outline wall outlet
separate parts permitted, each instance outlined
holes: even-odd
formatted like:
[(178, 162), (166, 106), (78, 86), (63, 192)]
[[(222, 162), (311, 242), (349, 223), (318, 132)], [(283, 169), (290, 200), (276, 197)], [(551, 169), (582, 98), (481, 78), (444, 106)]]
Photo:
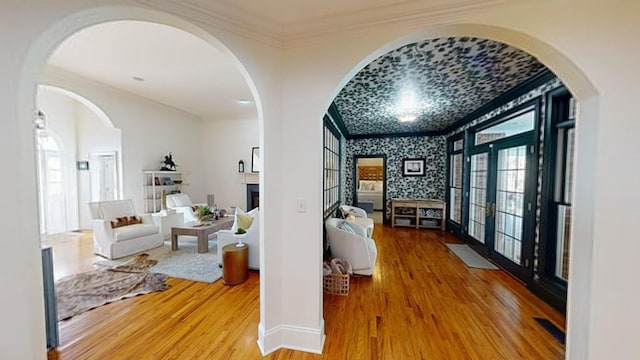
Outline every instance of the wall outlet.
[(297, 199), (297, 212), (303, 213), (306, 212), (306, 204), (305, 200), (301, 199)]

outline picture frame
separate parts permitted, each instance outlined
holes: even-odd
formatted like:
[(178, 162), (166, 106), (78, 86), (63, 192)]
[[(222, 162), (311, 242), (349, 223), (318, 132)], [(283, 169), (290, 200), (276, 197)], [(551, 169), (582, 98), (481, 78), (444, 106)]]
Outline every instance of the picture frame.
[(425, 170), (426, 160), (425, 158), (409, 158), (403, 159), (402, 166), (402, 176), (425, 176), (426, 174)]
[(89, 169), (89, 162), (87, 161), (77, 161), (77, 170), (84, 171), (90, 170)]
[(252, 148), (252, 152), (251, 171), (254, 172), (259, 172), (260, 170), (260, 151), (259, 147), (254, 147)]

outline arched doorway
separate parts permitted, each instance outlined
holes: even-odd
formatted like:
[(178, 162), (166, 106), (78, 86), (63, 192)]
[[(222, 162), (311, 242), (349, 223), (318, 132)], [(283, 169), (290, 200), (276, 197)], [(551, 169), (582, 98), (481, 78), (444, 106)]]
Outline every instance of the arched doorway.
[[(62, 20), (48, 29), (33, 46), (24, 66), (23, 82), (21, 88), (20, 103), (27, 107), (35, 107), (35, 99), (33, 90), (39, 81), (39, 75), (46, 60), (55, 47), (75, 32), (94, 25), (112, 21), (132, 19), (168, 25), (185, 31), (203, 40), (212, 46), (222, 51), (237, 68), (247, 82), (258, 110), (258, 122), (262, 123), (262, 113), (259, 99), (256, 88), (246, 69), (239, 60), (222, 42), (211, 35), (211, 30), (208, 32), (186, 21), (165, 13), (137, 8), (117, 7), (113, 8), (102, 8), (80, 12)], [(24, 120), (32, 117), (23, 112), (25, 107), (21, 106), (22, 110), (19, 110)], [(33, 299), (36, 304), (40, 303), (37, 298)], [(36, 337), (33, 341), (39, 340)]]
[(67, 224), (66, 213), (67, 204), (68, 200), (65, 195), (65, 170), (61, 148), (54, 134), (49, 131), (39, 129), (37, 137), (37, 156), (39, 179), (40, 231), (42, 235), (60, 233), (68, 230)]
[[(584, 123), (588, 124), (596, 118), (597, 100), (597, 92), (587, 78), (565, 57), (547, 44), (541, 42), (524, 34), (511, 31), (507, 29), (481, 25), (462, 25), (456, 25), (432, 28), (394, 40), (367, 56), (342, 79), (337, 87), (333, 90), (335, 94), (361, 69), (372, 60), (389, 51), (411, 43), (425, 39), (454, 36), (464, 36), (479, 37), (503, 42), (535, 55), (545, 65), (554, 71), (580, 102), (580, 113), (585, 116)], [(571, 287), (568, 297), (569, 306), (569, 337), (573, 336), (583, 342), (585, 334), (580, 327), (571, 324), (582, 320), (572, 315), (576, 313), (583, 313), (589, 302), (584, 296), (588, 296), (589, 287), (584, 285), (584, 277), (588, 272), (590, 262), (584, 263), (585, 251), (590, 254), (590, 242), (594, 240), (589, 229), (574, 227), (573, 236), (587, 241), (578, 245), (572, 245), (573, 250), (578, 249), (574, 256), (578, 257), (580, 265), (574, 268), (569, 281), (577, 281), (579, 285)], [(580, 218), (589, 220), (593, 215), (590, 197), (586, 191), (575, 195), (576, 201), (575, 210), (581, 214), (575, 214), (574, 219)], [(595, 137), (594, 133), (586, 131), (583, 135), (584, 144), (593, 144)], [(586, 167), (578, 168), (576, 173), (583, 173), (585, 177), (594, 177), (592, 170)], [(581, 157), (579, 148), (577, 158)], [(588, 149), (587, 145), (581, 149)]]

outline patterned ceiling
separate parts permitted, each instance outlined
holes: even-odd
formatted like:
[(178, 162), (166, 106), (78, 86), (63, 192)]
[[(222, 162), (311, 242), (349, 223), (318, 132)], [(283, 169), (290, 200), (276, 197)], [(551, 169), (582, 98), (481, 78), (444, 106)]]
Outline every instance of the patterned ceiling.
[[(407, 45), (392, 51), (373, 61), (351, 79), (334, 100), (349, 135), (394, 134), (442, 131), (471, 112), (542, 71), (545, 67), (529, 54), (505, 44), (489, 40), (466, 37), (427, 40)], [(410, 122), (398, 122), (397, 115), (402, 112), (418, 114), (417, 120)]]

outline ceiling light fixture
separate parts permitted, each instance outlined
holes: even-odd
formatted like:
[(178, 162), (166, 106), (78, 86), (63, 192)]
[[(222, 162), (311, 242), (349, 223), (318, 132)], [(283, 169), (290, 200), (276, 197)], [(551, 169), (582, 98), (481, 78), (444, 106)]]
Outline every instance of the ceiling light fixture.
[(395, 118), (400, 122), (411, 122), (417, 119), (418, 117), (418, 113), (416, 112), (402, 112), (400, 113), (396, 113)]
[(141, 77), (137, 76), (133, 76), (132, 79), (136, 81), (143, 82), (145, 81), (145, 79)]
[(236, 103), (242, 105), (250, 105), (252, 102), (249, 100), (244, 99), (243, 99), (236, 100)]
[(407, 82), (399, 92), (398, 101), (392, 108), (391, 112), (396, 119), (400, 122), (408, 122), (415, 121), (419, 116), (422, 109), (425, 108), (425, 104), (420, 103), (417, 99), (415, 88), (411, 82)]

